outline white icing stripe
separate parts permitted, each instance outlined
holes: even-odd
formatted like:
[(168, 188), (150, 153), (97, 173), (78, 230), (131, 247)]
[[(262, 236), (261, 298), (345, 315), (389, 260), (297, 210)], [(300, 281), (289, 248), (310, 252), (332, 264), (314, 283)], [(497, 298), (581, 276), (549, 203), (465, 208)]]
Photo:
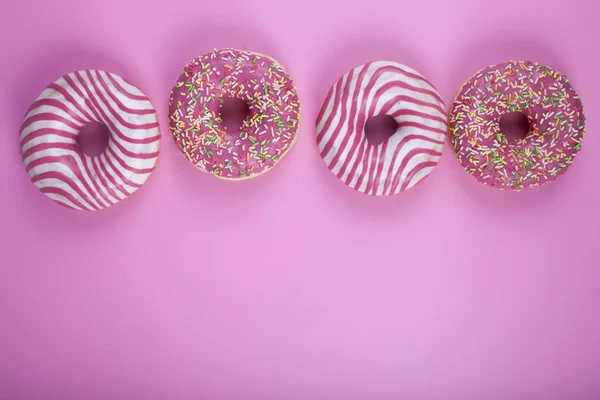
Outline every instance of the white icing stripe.
[[(35, 152), (24, 159), (25, 166), (29, 168), (33, 161), (44, 160), (44, 157), (53, 157), (52, 161), (46, 159), (42, 164), (31, 167), (28, 172), (32, 180), (36, 180), (41, 173), (54, 172), (62, 174), (68, 177), (74, 173), (73, 169), (80, 175), (80, 179), (76, 180), (72, 180), (72, 184), (79, 188), (83, 193), (88, 192), (87, 186), (93, 188), (93, 183), (84, 164), (83, 153), (71, 150), (72, 149), (50, 148), (49, 149)], [(103, 208), (108, 206), (108, 204), (101, 204), (96, 200), (98, 196), (88, 196), (85, 201), (94, 205), (89, 208)], [(58, 143), (47, 142), (47, 143), (56, 145)], [(58, 162), (58, 158), (63, 159)], [(36, 181), (36, 186), (40, 187)]]
[[(100, 157), (96, 157), (89, 160), (89, 162), (91, 165), (91, 169), (101, 181), (109, 183), (110, 181), (107, 175), (102, 168), (100, 162)], [(109, 195), (111, 197), (115, 198), (115, 201), (112, 203), (115, 203), (128, 197), (120, 191), (108, 185), (100, 185), (104, 193)]]
[(115, 80), (120, 87), (125, 90), (126, 93), (132, 96), (139, 97), (143, 97), (145, 98), (140, 100), (142, 107), (137, 109), (142, 109), (143, 105), (147, 108), (152, 106), (148, 106), (149, 100), (142, 92), (140, 89), (127, 82), (120, 76), (112, 73), (107, 73), (114, 80)]
[(59, 194), (53, 193), (46, 193), (46, 195), (56, 202), (69, 208), (71, 208), (77, 210), (83, 210), (83, 208), (81, 208), (73, 203), (65, 197)]
[[(24, 163), (34, 184), (49, 197), (59, 204), (78, 210), (94, 210), (106, 208), (124, 199), (137, 190), (147, 180), (154, 168), (158, 155), (160, 140), (159, 128), (156, 114), (150, 102), (141, 91), (114, 74), (93, 70), (73, 72), (59, 79), (43, 91), (27, 113), (20, 132), (21, 148)], [(81, 152), (76, 142), (77, 133), (88, 123), (93, 121), (102, 123), (109, 128), (109, 143), (105, 152), (96, 157), (89, 157)]]
[[(147, 111), (149, 116), (154, 113), (154, 108), (149, 100), (132, 100), (124, 96), (118, 98), (123, 104), (129, 108), (136, 109), (140, 111)], [(111, 80), (108, 74), (104, 71), (96, 71), (96, 75), (101, 77), (106, 84), (111, 87), (115, 87)], [(130, 95), (144, 96), (141, 91), (138, 90), (134, 93), (130, 92), (125, 92)]]
[(409, 183), (406, 189), (407, 190), (413, 187), (430, 174), (434, 167), (432, 166), (427, 166), (429, 167), (425, 167), (414, 174)]
[[(113, 116), (117, 111), (119, 117), (129, 124), (136, 125), (142, 125), (153, 124), (157, 121), (153, 114), (131, 114), (124, 111), (123, 108), (136, 110), (141, 112), (146, 110), (144, 103), (136, 107), (137, 102), (122, 96), (119, 98), (117, 97), (118, 103), (114, 99), (114, 95), (118, 89), (109, 81), (105, 81), (99, 74), (91, 75), (96, 79), (103, 79), (94, 85), (96, 89), (95, 97), (110, 110)], [(89, 74), (84, 76), (85, 82), (89, 85), (91, 84), (91, 80)], [(114, 121), (125, 128), (119, 120), (115, 118)], [(112, 97), (109, 93), (109, 90), (113, 95)], [(153, 128), (145, 128), (147, 129), (155, 129)]]
[[(409, 189), (428, 175), (439, 160), (446, 136), (447, 116), (444, 105), (436, 89), (417, 72), (410, 68), (394, 62), (374, 62), (356, 68), (346, 74), (332, 87), (317, 119), (317, 142), (322, 158), (330, 170), (346, 184), (360, 192), (376, 195), (390, 195)], [(392, 116), (398, 125), (396, 133), (385, 143), (376, 146), (369, 144), (364, 132), (364, 124), (369, 118), (383, 114)]]

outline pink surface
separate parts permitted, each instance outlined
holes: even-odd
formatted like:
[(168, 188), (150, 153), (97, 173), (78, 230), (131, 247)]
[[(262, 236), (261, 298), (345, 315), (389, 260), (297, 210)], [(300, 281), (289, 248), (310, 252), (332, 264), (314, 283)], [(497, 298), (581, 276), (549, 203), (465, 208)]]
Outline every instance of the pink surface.
[[(314, 400), (457, 399), (549, 399), (590, 400), (600, 398), (600, 246), (599, 131), (600, 94), (597, 9), (594, 0), (464, 1), (452, 0), (337, 2), (333, 0), (271, 1), (153, 1), (7, 0), (0, 9), (0, 169), (1, 207), (0, 304), (0, 399)], [(359, 195), (339, 182), (320, 161), (314, 138), (314, 120), (329, 86), (348, 69), (373, 59), (390, 59), (415, 67), (437, 86), (448, 105), (462, 83), (479, 68), (511, 58), (530, 58), (563, 71), (572, 81), (586, 106), (588, 135), (571, 171), (552, 185), (518, 193), (497, 191), (479, 184), (464, 172), (447, 144), (440, 164), (424, 184), (396, 197), (378, 198)], [(24, 112), (44, 86), (66, 72), (83, 68), (106, 68), (133, 81), (147, 93), (159, 111), (164, 142), (158, 168), (147, 184), (132, 198), (103, 212), (77, 214), (54, 204), (30, 183), (19, 156), (18, 131)], [(304, 116), (298, 144), (270, 174), (241, 183), (223, 182), (197, 171), (185, 161), (169, 134), (166, 116), (168, 94), (183, 66), (193, 57), (215, 46), (242, 47), (271, 55), (284, 65), (297, 83)]]

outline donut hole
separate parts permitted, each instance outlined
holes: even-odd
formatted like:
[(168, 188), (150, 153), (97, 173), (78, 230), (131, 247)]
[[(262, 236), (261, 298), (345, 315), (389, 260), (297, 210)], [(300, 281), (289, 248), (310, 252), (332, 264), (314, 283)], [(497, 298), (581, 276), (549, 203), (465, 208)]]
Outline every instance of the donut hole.
[(228, 98), (223, 101), (220, 107), (220, 116), (223, 126), (228, 130), (240, 130), (244, 121), (248, 119), (250, 115), (250, 108), (247, 102), (238, 98)]
[(91, 157), (98, 156), (104, 152), (108, 145), (109, 137), (109, 133), (108, 129), (104, 124), (94, 121), (87, 124), (80, 130), (76, 138), (76, 142), (82, 152)]
[(515, 142), (524, 139), (530, 133), (531, 125), (528, 117), (521, 112), (510, 112), (501, 116), (499, 122), (501, 134), (505, 136), (508, 142)]
[(398, 124), (393, 118), (387, 115), (379, 115), (368, 119), (365, 124), (365, 128), (364, 129), (366, 137), (370, 144), (375, 145), (381, 144), (390, 138), (398, 130)]

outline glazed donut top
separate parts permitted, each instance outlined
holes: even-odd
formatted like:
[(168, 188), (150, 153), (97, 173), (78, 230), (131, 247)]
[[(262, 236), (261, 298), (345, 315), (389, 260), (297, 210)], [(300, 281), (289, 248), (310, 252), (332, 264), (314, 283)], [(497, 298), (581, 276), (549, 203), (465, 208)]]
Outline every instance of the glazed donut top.
[[(447, 114), (445, 106), (436, 89), (417, 71), (400, 63), (385, 61), (377, 61), (362, 65), (351, 70), (343, 76), (332, 86), (317, 117), (317, 144), (324, 162), (331, 171), (347, 185), (360, 192), (371, 195), (393, 195), (409, 189), (425, 179), (437, 164), (442, 152), (447, 132)], [(365, 132), (365, 125), (369, 119), (381, 115), (386, 115), (393, 119), (397, 126), (395, 132), (389, 139), (378, 145), (370, 144)]]
[[(170, 124), (175, 140), (187, 159), (199, 169), (225, 179), (242, 179), (257, 176), (271, 169), (290, 149), (297, 135), (300, 110), (297, 93), (292, 81), (281, 65), (269, 57), (243, 50), (225, 49), (212, 51), (193, 60), (185, 67), (170, 96)], [(228, 98), (238, 98), (247, 102), (250, 110), (249, 117), (238, 131), (229, 130), (223, 125), (220, 114), (220, 105)]]
[[(20, 138), (21, 152), (26, 169), (36, 187), (59, 204), (75, 210), (99, 210), (109, 207), (133, 194), (145, 183), (154, 169), (159, 155), (160, 133), (156, 112), (149, 99), (141, 90), (120, 76), (109, 72), (92, 69), (72, 72), (58, 79), (47, 87), (30, 107), (21, 128)], [(100, 155), (92, 157), (83, 153), (77, 143), (78, 132), (91, 122), (100, 122), (108, 128), (109, 136), (107, 147)]]
[[(459, 92), (452, 106), (449, 124), (451, 141), (459, 159), (467, 171), (484, 184), (514, 189), (536, 186), (552, 181), (565, 172), (580, 149), (585, 131), (585, 118), (581, 101), (570, 82), (565, 76), (549, 67), (530, 62), (512, 61), (485, 68), (468, 80)], [(531, 125), (530, 134), (521, 140), (509, 141), (500, 131), (499, 120), (502, 115), (510, 112), (521, 112), (527, 116)]]

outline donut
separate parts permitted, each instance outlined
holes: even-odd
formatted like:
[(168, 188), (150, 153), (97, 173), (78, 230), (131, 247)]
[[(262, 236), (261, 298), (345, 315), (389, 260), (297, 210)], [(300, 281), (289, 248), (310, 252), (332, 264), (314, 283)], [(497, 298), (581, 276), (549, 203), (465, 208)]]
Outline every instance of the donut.
[[(169, 97), (170, 128), (176, 142), (186, 159), (200, 170), (225, 180), (241, 180), (256, 177), (272, 169), (291, 149), (297, 137), (300, 117), (300, 108), (296, 89), (290, 77), (279, 63), (270, 57), (249, 51), (227, 48), (206, 53), (193, 60), (184, 68)], [(220, 106), (229, 98), (243, 99), (249, 106), (249, 115), (238, 130), (228, 129), (223, 123), (220, 113)]]
[[(20, 148), (25, 167), (33, 183), (38, 189), (60, 205), (73, 209), (90, 211), (104, 209), (130, 196), (144, 184), (154, 170), (159, 152), (160, 138), (159, 126), (156, 113), (150, 101), (138, 88), (119, 76), (105, 71), (92, 69), (78, 71), (65, 75), (48, 86), (30, 106), (20, 130)], [(76, 140), (81, 128), (92, 122), (97, 122), (107, 126), (109, 133), (108, 145), (101, 155), (90, 157), (81, 151)]]
[[(435, 88), (417, 71), (396, 62), (376, 61), (354, 68), (339, 79), (330, 89), (317, 117), (316, 124), (317, 135), (316, 140), (320, 154), (328, 169), (344, 183), (359, 192), (371, 195), (392, 195), (410, 189), (427, 177), (437, 164), (442, 152), (447, 130), (447, 115), (443, 101)], [(389, 139), (378, 145), (370, 144), (365, 133), (365, 122), (378, 115), (387, 115), (393, 118), (397, 125), (396, 131)]]
[[(511, 61), (487, 67), (476, 73), (461, 88), (452, 104), (449, 120), (449, 136), (458, 159), (466, 171), (483, 184), (503, 189), (519, 190), (524, 188), (539, 186), (552, 181), (567, 171), (581, 147), (585, 131), (585, 118), (581, 100), (568, 79), (562, 74), (547, 66), (528, 61)], [(529, 132), (523, 139), (509, 140), (500, 131), (500, 119), (505, 113), (520, 112), (527, 116), (530, 126)]]

